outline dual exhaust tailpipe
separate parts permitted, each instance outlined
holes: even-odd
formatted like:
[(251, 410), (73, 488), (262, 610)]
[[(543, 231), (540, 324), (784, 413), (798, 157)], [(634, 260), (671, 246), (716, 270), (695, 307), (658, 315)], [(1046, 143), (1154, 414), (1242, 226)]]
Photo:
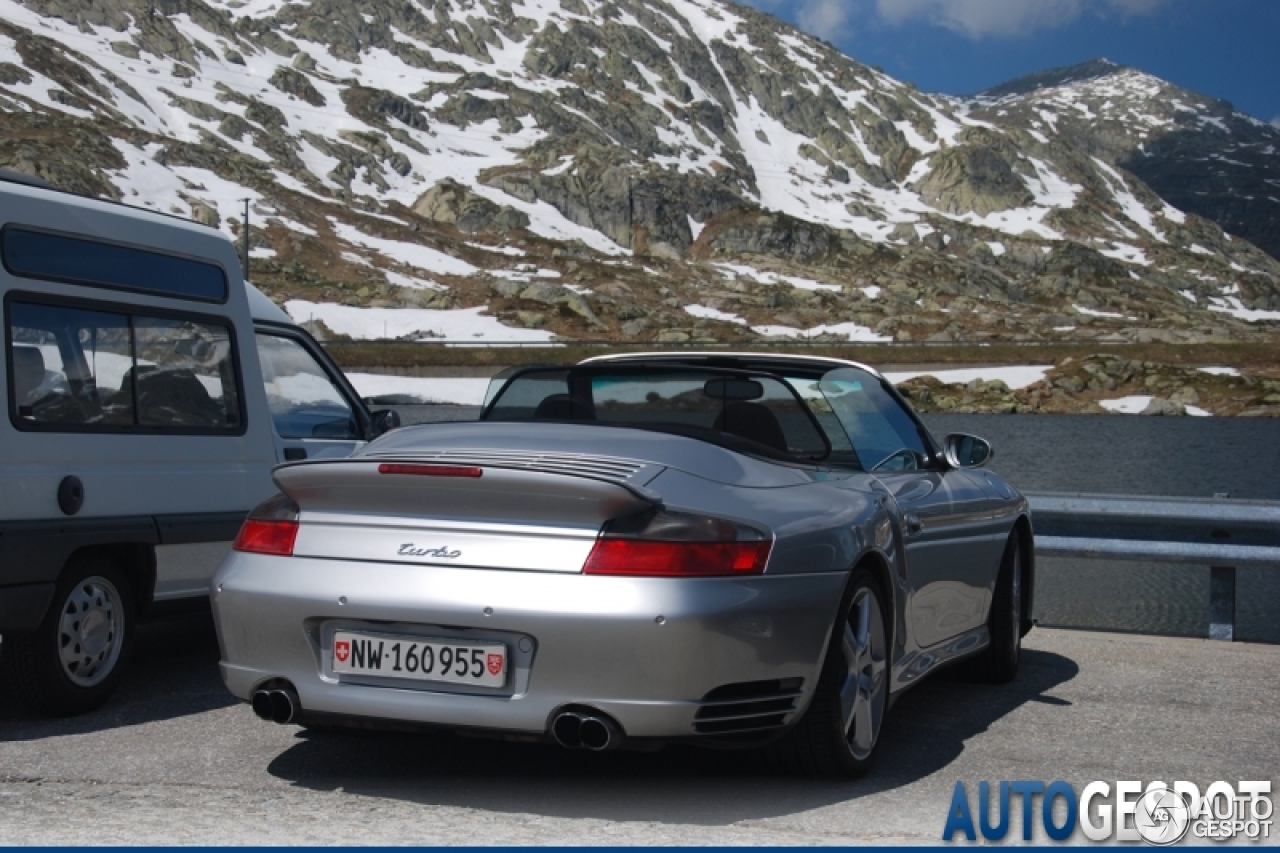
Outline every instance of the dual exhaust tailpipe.
[(290, 687), (268, 689), (259, 689), (252, 694), (251, 705), (254, 712), (261, 719), (283, 725), (293, 722), (301, 715), (301, 706), (297, 693)]
[(554, 718), (552, 725), (552, 734), (558, 744), (568, 749), (586, 749), (594, 751), (602, 751), (615, 748), (621, 744), (624, 738), (622, 731), (614, 721), (603, 714), (586, 709), (563, 711)]
[[(594, 751), (604, 751), (618, 747), (625, 738), (619, 726), (608, 716), (590, 709), (562, 711), (553, 719), (552, 733), (558, 744), (569, 749), (586, 749)], [(261, 719), (283, 725), (295, 722), (301, 715), (302, 708), (296, 691), (290, 686), (260, 689), (254, 692), (251, 699), (252, 710)]]

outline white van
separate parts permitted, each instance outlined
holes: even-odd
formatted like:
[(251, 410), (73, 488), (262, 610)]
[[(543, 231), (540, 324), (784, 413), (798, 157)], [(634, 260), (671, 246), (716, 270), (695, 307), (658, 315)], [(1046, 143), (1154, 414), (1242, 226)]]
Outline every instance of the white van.
[(138, 618), (207, 603), (208, 584), (248, 511), (274, 491), (269, 471), (279, 462), (346, 454), (399, 423), (394, 412), (369, 413), (345, 378), (312, 339), (264, 295), (244, 282), (237, 254), (227, 237), (194, 222), (54, 190), (36, 179), (0, 169), (0, 284), (5, 338), (0, 360), (6, 415), (0, 423), (0, 656), (10, 685), (35, 709), (52, 714), (82, 713), (105, 702), (120, 676)]

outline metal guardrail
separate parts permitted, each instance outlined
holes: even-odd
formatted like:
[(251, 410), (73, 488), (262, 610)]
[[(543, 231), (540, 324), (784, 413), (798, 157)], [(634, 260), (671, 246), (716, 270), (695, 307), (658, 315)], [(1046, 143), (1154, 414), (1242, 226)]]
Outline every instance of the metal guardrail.
[(1210, 566), (1209, 637), (1230, 642), (1235, 637), (1236, 567), (1280, 568), (1280, 502), (1234, 500), (1221, 495), (1210, 499), (1079, 494), (1029, 493), (1037, 555), (1201, 565)]

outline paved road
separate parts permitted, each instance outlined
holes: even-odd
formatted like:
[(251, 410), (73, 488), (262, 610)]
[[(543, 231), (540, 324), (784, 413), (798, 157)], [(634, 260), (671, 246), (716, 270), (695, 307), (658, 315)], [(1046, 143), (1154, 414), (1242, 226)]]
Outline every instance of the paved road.
[(438, 736), (368, 733), (318, 735), (261, 722), (224, 692), (216, 673), (217, 648), (210, 619), (144, 625), (133, 667), (114, 700), (99, 712), (72, 720), (46, 721), (31, 716), (0, 688), (0, 844), (131, 844), (135, 843), (564, 844), (829, 844), (938, 841), (955, 781), (1065, 779), (1079, 789), (1094, 779), (1188, 779), (1204, 789), (1212, 780), (1275, 779), (1280, 772), (1280, 647), (1042, 629), (1032, 631), (1019, 680), (999, 688), (933, 679), (902, 697), (887, 726), (878, 769), (863, 782), (835, 783), (769, 776), (749, 755), (672, 748), (656, 753), (573, 753), (554, 748)]

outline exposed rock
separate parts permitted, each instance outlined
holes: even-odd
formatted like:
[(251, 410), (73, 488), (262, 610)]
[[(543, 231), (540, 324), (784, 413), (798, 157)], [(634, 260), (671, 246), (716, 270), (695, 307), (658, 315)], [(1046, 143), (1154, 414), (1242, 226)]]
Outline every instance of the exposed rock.
[(1096, 354), (1080, 360), (1067, 359), (1049, 371), (1045, 379), (1018, 390), (1009, 390), (1003, 382), (975, 380), (966, 384), (945, 384), (931, 376), (917, 377), (900, 384), (899, 389), (921, 412), (992, 413), (1101, 413), (1109, 411), (1101, 403), (1140, 394), (1153, 397), (1140, 414), (1159, 416), (1183, 416), (1192, 405), (1219, 416), (1239, 415), (1280, 417), (1280, 394), (1269, 394), (1269, 380), (1260, 381), (1250, 376), (1213, 375), (1194, 368), (1132, 360), (1113, 354)]
[(0, 85), (29, 85), (33, 80), (32, 75), (23, 67), (8, 62), (4, 62), (0, 64)]
[(194, 199), (187, 199), (191, 213), (191, 218), (195, 221), (215, 229), (220, 226), (220, 216), (215, 208), (201, 201)]
[(272, 85), (286, 93), (300, 98), (314, 107), (324, 107), (327, 102), (323, 95), (317, 90), (306, 75), (297, 70), (280, 65), (272, 75), (269, 81)]
[(1156, 397), (1151, 400), (1148, 404), (1140, 413), (1141, 415), (1152, 416), (1181, 416), (1186, 414), (1185, 408), (1181, 405), (1170, 400), (1163, 399)]
[(490, 230), (509, 231), (527, 228), (529, 223), (528, 215), (507, 205), (500, 206), (489, 200), (472, 192), (465, 186), (447, 178), (435, 185), (417, 200), (412, 209), (419, 215), (437, 222), (451, 224), (466, 233), (476, 233)]
[(1033, 198), (1025, 183), (1014, 170), (1002, 152), (991, 146), (980, 144), (966, 144), (947, 149), (934, 157), (930, 171), (916, 186), (922, 197), (947, 213), (960, 214), (972, 212), (982, 216), (998, 211), (1025, 206), (1031, 203)]

